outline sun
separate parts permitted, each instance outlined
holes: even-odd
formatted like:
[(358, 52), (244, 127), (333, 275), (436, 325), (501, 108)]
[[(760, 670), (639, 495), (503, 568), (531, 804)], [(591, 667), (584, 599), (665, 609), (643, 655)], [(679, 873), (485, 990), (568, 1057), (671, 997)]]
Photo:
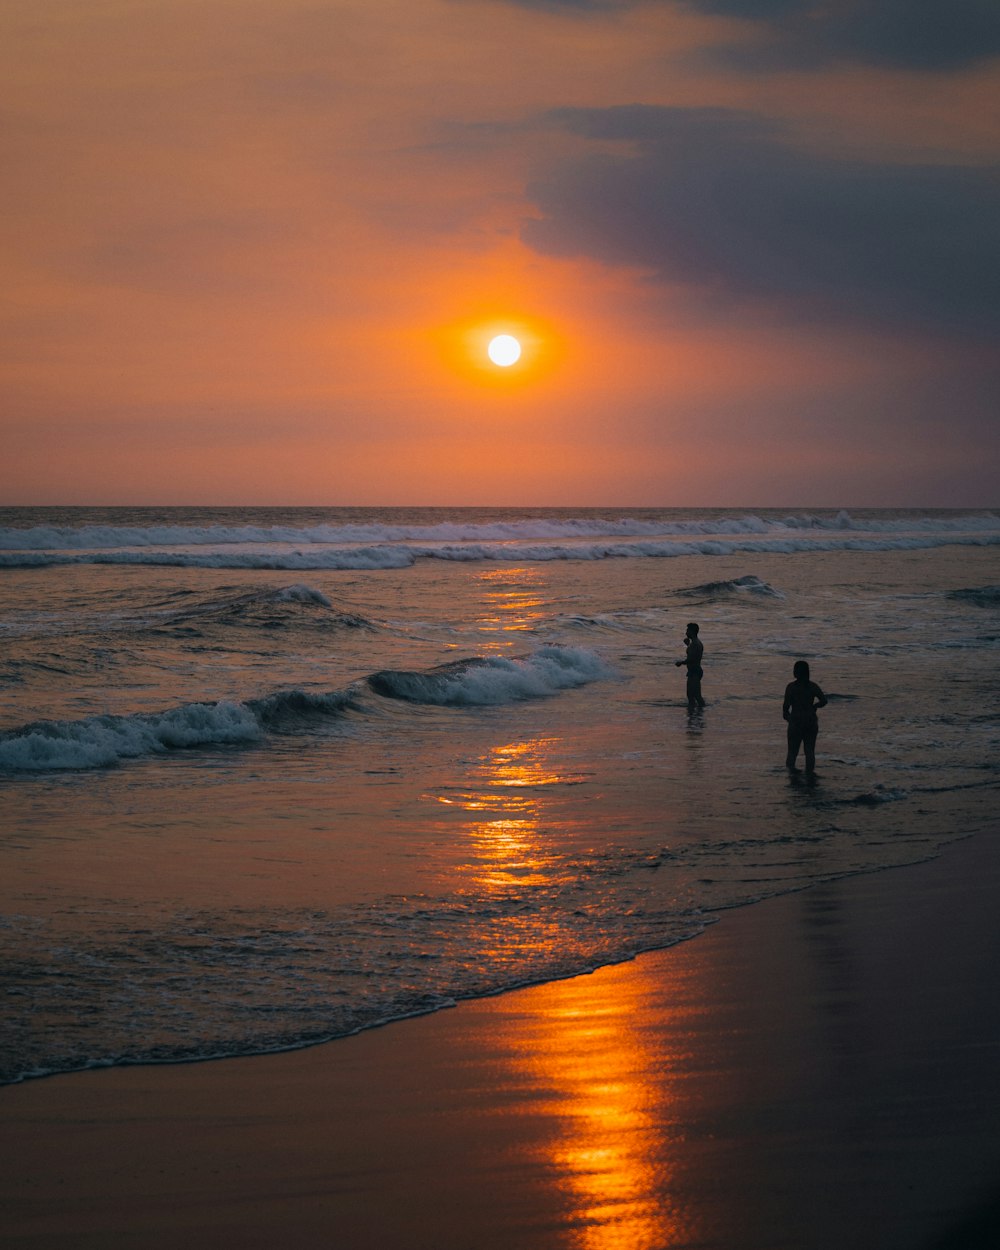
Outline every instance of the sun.
[(510, 334), (501, 334), (492, 338), (488, 345), (487, 352), (490, 359), (495, 365), (506, 368), (515, 364), (521, 357), (522, 349), (519, 340)]
[(562, 336), (556, 327), (541, 317), (512, 309), (474, 309), (461, 318), (428, 329), (438, 360), (453, 372), (497, 394), (512, 395), (549, 377), (562, 359)]

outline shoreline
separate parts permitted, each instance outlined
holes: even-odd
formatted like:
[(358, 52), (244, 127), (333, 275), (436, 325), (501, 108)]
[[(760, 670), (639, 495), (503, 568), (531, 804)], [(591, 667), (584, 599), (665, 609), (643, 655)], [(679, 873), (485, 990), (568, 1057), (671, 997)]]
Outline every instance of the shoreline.
[(243, 1058), (87, 1071), (25, 1081), (0, 1089), (0, 1137), (7, 1162), (0, 1185), (0, 1232), (9, 1247), (326, 1246), (414, 1250), (496, 1246), (748, 1250), (973, 1246), (973, 1240), (936, 1241), (978, 1210), (993, 1231), (988, 1205), (1000, 1191), (1000, 967), (994, 901), (1000, 888), (1000, 847), (988, 831), (946, 846), (934, 859), (802, 889), (725, 912), (697, 938), (580, 976), (506, 992), (302, 1049)]
[(126, 1059), (103, 1062), (96, 1061), (84, 1067), (29, 1072), (9, 1081), (0, 1081), (0, 1099), (6, 1090), (42, 1081), (59, 1080), (107, 1072), (148, 1068), (156, 1069), (265, 1059), (323, 1048), (387, 1028), (391, 1028), (487, 1000), (593, 975), (652, 956), (658, 956), (702, 937), (729, 915), (818, 888), (825, 888), (859, 877), (873, 876), (932, 863), (957, 845), (978, 835), (972, 834), (948, 842), (925, 858), (902, 863), (848, 870), (837, 876), (790, 887), (778, 893), (721, 906), (702, 914), (711, 917), (702, 927), (663, 946), (651, 946), (607, 962), (539, 980), (530, 980), (459, 998), (431, 1007), (364, 1024), (350, 1031), (256, 1051), (208, 1053), (162, 1059)]

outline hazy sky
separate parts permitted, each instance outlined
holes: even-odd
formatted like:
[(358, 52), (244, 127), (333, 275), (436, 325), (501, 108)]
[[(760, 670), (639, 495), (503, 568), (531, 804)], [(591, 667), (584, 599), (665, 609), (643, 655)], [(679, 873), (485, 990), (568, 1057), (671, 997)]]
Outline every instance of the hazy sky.
[[(1000, 6), (992, 0), (300, 0), (4, 0), (0, 9), (3, 312), (0, 327), (0, 502), (151, 503), (742, 505), (996, 505), (1000, 499)], [(506, 371), (488, 363), (484, 343), (504, 329), (523, 340), (522, 362)]]

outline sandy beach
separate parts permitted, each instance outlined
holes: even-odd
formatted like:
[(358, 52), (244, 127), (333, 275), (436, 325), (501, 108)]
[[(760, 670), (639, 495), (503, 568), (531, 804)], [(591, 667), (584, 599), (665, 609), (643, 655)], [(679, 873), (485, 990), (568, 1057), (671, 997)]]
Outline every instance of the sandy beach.
[(411, 1250), (505, 1246), (738, 1250), (993, 1246), (990, 1204), (1000, 1192), (1000, 950), (995, 939), (1000, 847), (983, 835), (949, 847), (934, 861), (824, 885), (728, 913), (701, 938), (597, 973), (478, 1001), (304, 1051), (242, 1060), (99, 1071), (21, 1084), (0, 1092), (2, 1243), (10, 1247), (399, 1247)]

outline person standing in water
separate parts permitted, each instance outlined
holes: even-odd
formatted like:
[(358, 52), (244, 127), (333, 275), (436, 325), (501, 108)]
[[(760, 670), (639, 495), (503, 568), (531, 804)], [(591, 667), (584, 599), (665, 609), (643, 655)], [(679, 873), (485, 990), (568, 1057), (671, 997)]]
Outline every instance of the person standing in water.
[(793, 666), (794, 680), (788, 684), (785, 691), (782, 715), (787, 724), (787, 749), (786, 766), (790, 769), (795, 769), (799, 748), (804, 747), (806, 773), (815, 773), (815, 747), (819, 728), (817, 710), (827, 705), (827, 699), (820, 687), (810, 679), (809, 663), (800, 659)]
[(689, 709), (706, 706), (701, 691), (701, 681), (703, 676), (702, 659), (705, 648), (699, 637), (699, 627), (697, 623), (689, 622), (686, 627), (686, 633), (684, 641), (686, 648), (686, 659), (676, 661), (675, 667), (687, 666), (687, 700)]

